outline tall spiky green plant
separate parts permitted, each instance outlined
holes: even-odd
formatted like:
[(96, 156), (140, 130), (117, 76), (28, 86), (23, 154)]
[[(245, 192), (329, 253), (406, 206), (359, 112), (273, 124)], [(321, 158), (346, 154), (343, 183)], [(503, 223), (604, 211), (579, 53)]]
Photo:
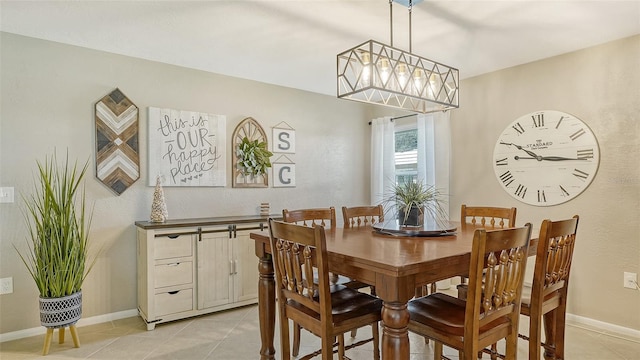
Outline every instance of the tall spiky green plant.
[[(23, 254), (15, 247), (35, 282), (41, 297), (52, 298), (70, 295), (80, 290), (83, 282), (95, 262), (96, 258), (87, 265), (89, 255), (88, 236), (92, 214), (87, 215), (84, 188), (80, 189), (89, 161), (80, 170), (75, 162), (71, 167), (67, 153), (66, 161), (59, 166), (55, 152), (51, 157), (46, 157), (44, 163), (37, 162), (38, 174), (35, 180), (35, 191), (29, 196), (23, 196), (26, 207), (24, 213), (29, 232), (28, 242), (29, 250)], [(75, 204), (78, 197), (80, 204)]]

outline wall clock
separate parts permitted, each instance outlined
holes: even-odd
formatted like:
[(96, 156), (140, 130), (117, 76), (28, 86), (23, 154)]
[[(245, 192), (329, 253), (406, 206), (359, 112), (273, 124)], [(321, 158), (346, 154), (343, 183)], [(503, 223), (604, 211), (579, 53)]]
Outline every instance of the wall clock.
[(495, 174), (502, 188), (515, 199), (531, 205), (546, 206), (561, 204), (574, 198), (584, 191), (594, 179), (599, 165), (599, 149), (596, 137), (587, 125), (577, 117), (560, 111), (544, 110), (524, 115), (515, 120), (504, 129), (496, 143), (493, 156), (493, 165)]

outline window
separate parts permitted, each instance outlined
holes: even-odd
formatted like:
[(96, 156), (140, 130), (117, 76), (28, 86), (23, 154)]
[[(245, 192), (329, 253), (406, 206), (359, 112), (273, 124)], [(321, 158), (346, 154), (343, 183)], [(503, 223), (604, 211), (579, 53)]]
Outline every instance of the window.
[(401, 128), (396, 128), (395, 135), (395, 161), (396, 185), (409, 182), (417, 182), (417, 130), (416, 128), (399, 127)]

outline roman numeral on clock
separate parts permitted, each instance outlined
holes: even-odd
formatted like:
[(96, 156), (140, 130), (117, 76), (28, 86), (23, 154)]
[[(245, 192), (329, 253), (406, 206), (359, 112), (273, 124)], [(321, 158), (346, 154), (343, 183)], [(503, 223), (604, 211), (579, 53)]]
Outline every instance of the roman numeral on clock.
[(508, 158), (504, 158), (502, 159), (496, 160), (496, 166), (503, 166), (508, 165)]
[(557, 129), (558, 129), (561, 123), (565, 117), (563, 116), (561, 116), (558, 122), (555, 127)]
[(515, 195), (520, 197), (523, 198), (525, 197), (527, 190), (528, 189), (524, 186), (520, 184), (519, 184), (515, 192), (514, 193)]
[(509, 171), (506, 172), (500, 175), (500, 178), (506, 188), (507, 187), (514, 181), (513, 175)]
[(593, 149), (586, 149), (582, 150), (577, 150), (577, 158), (580, 159), (589, 159), (594, 157), (594, 153)]
[(583, 180), (585, 180), (588, 178), (589, 174), (585, 172), (578, 169), (574, 169), (573, 175)]
[(544, 126), (544, 114), (535, 114), (531, 116), (533, 121), (534, 127), (540, 127)]
[(577, 131), (569, 136), (572, 141), (574, 141), (579, 137), (586, 133), (584, 129), (581, 129)]
[(544, 190), (539, 190), (537, 191), (538, 195), (538, 202), (547, 202)]
[(563, 196), (570, 196), (570, 195), (560, 184), (559, 186)]
[(521, 124), (519, 122), (512, 126), (512, 128), (519, 134), (523, 134), (525, 131)]

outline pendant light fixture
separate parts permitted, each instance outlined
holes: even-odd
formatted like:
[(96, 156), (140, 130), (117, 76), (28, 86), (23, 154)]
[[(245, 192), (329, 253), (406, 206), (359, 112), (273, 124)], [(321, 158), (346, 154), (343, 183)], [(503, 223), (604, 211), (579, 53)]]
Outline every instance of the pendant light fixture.
[(337, 97), (340, 98), (393, 107), (421, 113), (426, 113), (458, 108), (459, 84), (459, 78), (458, 69), (412, 54), (411, 43), (411, 16), (413, 4), (419, 1), (408, 0), (407, 6), (409, 11), (409, 52), (393, 47), (393, 15), (392, 10), (394, 1), (401, 3), (401, 0), (389, 0), (390, 14), (390, 29), (391, 45), (386, 45), (374, 40), (370, 40), (343, 52), (337, 55)]

